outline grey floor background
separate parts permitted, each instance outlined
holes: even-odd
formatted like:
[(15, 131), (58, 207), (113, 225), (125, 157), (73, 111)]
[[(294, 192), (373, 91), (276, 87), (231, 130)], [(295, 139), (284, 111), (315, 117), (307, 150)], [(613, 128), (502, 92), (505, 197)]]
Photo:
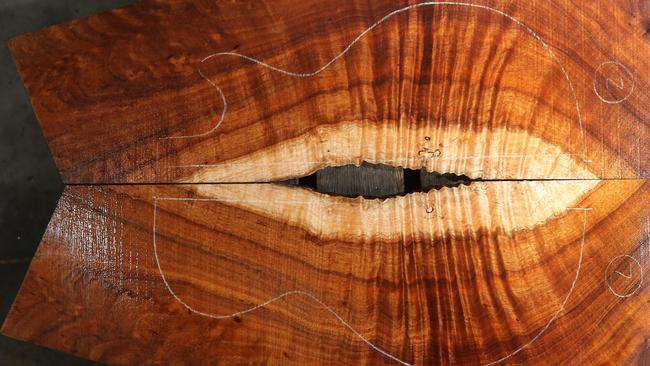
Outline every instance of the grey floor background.
[[(54, 165), (48, 148), (6, 46), (6, 41), (11, 37), (84, 16), (136, 2), (129, 0), (0, 0), (0, 86), (0, 323), (3, 321), (19, 288), (25, 273), (62, 191), (63, 185)], [(54, 351), (14, 340), (0, 335), (0, 365), (93, 365), (97, 364)]]

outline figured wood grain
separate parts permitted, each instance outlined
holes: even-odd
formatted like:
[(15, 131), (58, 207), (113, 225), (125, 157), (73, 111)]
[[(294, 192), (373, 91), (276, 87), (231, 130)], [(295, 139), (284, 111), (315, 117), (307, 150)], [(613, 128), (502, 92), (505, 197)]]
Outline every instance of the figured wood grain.
[(370, 162), (490, 179), (625, 178), (648, 177), (650, 161), (644, 143), (650, 135), (647, 86), (650, 69), (647, 0), (524, 2), (488, 0), (430, 3), (335, 1), (214, 2), (197, 0), (149, 1), (11, 39), (9, 45), (65, 183), (154, 182), (244, 182), (283, 180), (307, 175), (325, 167)]
[[(19, 295), (2, 330), (7, 335), (111, 364), (400, 364), (535, 364), (539, 365), (640, 364), (647, 362), (650, 321), (647, 272), (650, 267), (650, 186), (643, 180), (615, 181), (485, 182), (382, 200), (325, 196), (303, 188), (263, 184), (230, 185), (66, 187)], [(560, 203), (550, 198), (566, 192)]]
[[(649, 1), (526, 1), (478, 0), (471, 2), (252, 1), (146, 0), (141, 3), (14, 38), (8, 42), (66, 188), (2, 331), (9, 336), (110, 364), (374, 364), (535, 365), (650, 364), (650, 296), (647, 285), (650, 262), (650, 194), (647, 143), (650, 134), (647, 87), (650, 68)], [(441, 181), (459, 176), (473, 178), (453, 188), (439, 188)], [(344, 195), (391, 196), (385, 199), (351, 198)]]

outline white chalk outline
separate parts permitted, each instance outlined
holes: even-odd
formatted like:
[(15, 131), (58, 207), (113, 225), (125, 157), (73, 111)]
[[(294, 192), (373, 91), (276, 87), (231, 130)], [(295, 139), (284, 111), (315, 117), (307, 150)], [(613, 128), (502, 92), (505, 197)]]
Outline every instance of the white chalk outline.
[[(250, 308), (241, 311), (226, 315), (217, 315), (200, 311), (195, 309), (178, 297), (169, 284), (165, 276), (161, 266), (157, 251), (156, 236), (156, 222), (157, 200), (182, 201), (223, 201), (233, 202), (242, 200), (197, 199), (195, 198), (162, 198), (154, 197), (153, 222), (153, 243), (154, 255), (158, 269), (165, 286), (174, 299), (191, 312), (206, 317), (214, 319), (226, 319), (254, 311), (290, 295), (299, 295), (307, 297), (318, 303), (321, 307), (325, 309), (354, 334), (374, 350), (391, 359), (406, 366), (411, 366), (411, 364), (404, 361), (385, 351), (374, 344), (366, 338), (355, 329), (344, 319), (329, 306), (323, 302), (314, 295), (306, 291), (298, 290), (288, 291)], [(295, 202), (293, 201), (284, 201), (287, 202)]]
[[(252, 57), (235, 52), (219, 52), (208, 55), (199, 62), (202, 63), (215, 57), (222, 56), (235, 56), (267, 68), (273, 71), (286, 75), (294, 77), (303, 78), (315, 76), (323, 71), (340, 58), (344, 56), (350, 49), (368, 33), (393, 16), (410, 10), (427, 6), (446, 5), (481, 9), (486, 10), (500, 15), (510, 20), (532, 36), (546, 49), (551, 57), (560, 68), (567, 82), (575, 102), (575, 106), (577, 114), (581, 137), (582, 149), (582, 160), (587, 163), (591, 163), (591, 160), (587, 160), (585, 135), (581, 113), (580, 106), (574, 86), (565, 68), (551, 48), (534, 30), (518, 19), (500, 10), (484, 5), (470, 3), (450, 1), (429, 1), (414, 4), (397, 9), (390, 12), (374, 23), (363, 31), (346, 46), (342, 51), (329, 61), (313, 72), (301, 73), (293, 72), (274, 66)], [(206, 136), (218, 129), (224, 120), (228, 106), (227, 100), (225, 95), (220, 87), (203, 73), (200, 68), (197, 68), (199, 75), (213, 86), (217, 91), (223, 103), (223, 109), (217, 123), (210, 130), (198, 134), (178, 136), (170, 136), (159, 139), (185, 139)], [(191, 164), (194, 166), (208, 166), (200, 164)]]
[[(597, 97), (603, 102), (609, 104), (619, 104), (626, 100), (633, 93), (635, 86), (636, 81), (634, 76), (630, 70), (626, 66), (621, 63), (617, 61), (606, 61), (599, 65), (594, 73), (593, 90)], [(632, 82), (629, 92), (624, 97), (617, 99), (608, 99), (604, 97), (598, 92), (597, 88), (598, 74), (603, 66), (611, 64), (618, 66), (627, 73), (629, 77)], [(610, 79), (607, 78), (606, 81)]]
[[(605, 282), (609, 290), (616, 296), (620, 298), (626, 298), (630, 297), (634, 295), (641, 289), (643, 281), (643, 268), (640, 263), (637, 259), (627, 254), (619, 255), (611, 259), (608, 264), (605, 271)], [(611, 286), (609, 278), (610, 276), (610, 268), (615, 260), (620, 258), (628, 258), (632, 260), (637, 266), (639, 270), (639, 278), (638, 283), (634, 290), (623, 295), (619, 293)], [(617, 271), (614, 271), (627, 278), (630, 278)]]
[[(162, 269), (157, 251), (156, 234), (157, 201), (192, 201), (215, 202), (242, 202), (242, 200), (238, 199), (197, 198), (183, 197), (153, 197), (154, 208), (153, 209), (153, 246), (155, 259), (160, 275), (167, 290), (174, 299), (189, 311), (198, 315), (214, 319), (226, 319), (254, 311), (290, 295), (299, 295), (307, 297), (313, 300), (325, 309), (354, 334), (370, 347), (381, 354), (403, 365), (410, 366), (412, 365), (385, 351), (374, 344), (366, 338), (355, 329), (329, 306), (312, 294), (302, 290), (294, 290), (285, 292), (264, 302), (247, 309), (227, 315), (217, 315), (200, 311), (193, 308), (178, 297), (171, 287), (166, 278)], [(490, 366), (498, 364), (512, 357), (532, 345), (552, 324), (559, 316), (564, 309), (570, 297), (576, 286), (582, 266), (583, 260), (584, 243), (587, 223), (587, 213), (592, 208), (570, 207), (565, 210), (583, 211), (583, 229), (580, 242), (580, 251), (575, 276), (565, 298), (557, 310), (543, 328), (529, 341), (515, 350), (499, 359), (486, 364), (483, 366)], [(298, 200), (274, 201), (280, 203), (307, 203), (309, 202)], [(269, 202), (264, 200), (246, 200), (244, 202)]]

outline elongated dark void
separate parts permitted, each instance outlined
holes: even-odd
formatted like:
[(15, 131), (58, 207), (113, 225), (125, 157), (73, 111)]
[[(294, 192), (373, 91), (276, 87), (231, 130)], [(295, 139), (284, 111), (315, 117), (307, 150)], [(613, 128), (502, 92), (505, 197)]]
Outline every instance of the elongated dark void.
[(465, 175), (458, 175), (451, 173), (428, 172), (423, 169), (410, 169), (377, 164), (364, 163), (360, 166), (348, 165), (337, 167), (327, 167), (307, 176), (283, 182), (284, 183), (306, 187), (321, 193), (339, 196), (373, 198), (390, 198), (416, 192), (425, 192), (431, 189), (440, 189), (444, 187), (456, 187), (460, 185), (469, 185), (473, 180)]

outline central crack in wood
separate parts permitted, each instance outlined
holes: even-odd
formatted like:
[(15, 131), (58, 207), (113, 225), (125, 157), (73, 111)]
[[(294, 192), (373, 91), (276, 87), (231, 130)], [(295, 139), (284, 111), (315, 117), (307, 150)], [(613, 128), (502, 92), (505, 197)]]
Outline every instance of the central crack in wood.
[(306, 187), (321, 193), (338, 196), (372, 198), (390, 198), (416, 192), (426, 192), (432, 189), (440, 189), (444, 187), (456, 187), (460, 185), (467, 185), (476, 180), (464, 175), (449, 173), (428, 172), (424, 169), (411, 169), (380, 164), (373, 164), (364, 162), (361, 166), (351, 165), (325, 168), (303, 177), (286, 181), (282, 183)]

